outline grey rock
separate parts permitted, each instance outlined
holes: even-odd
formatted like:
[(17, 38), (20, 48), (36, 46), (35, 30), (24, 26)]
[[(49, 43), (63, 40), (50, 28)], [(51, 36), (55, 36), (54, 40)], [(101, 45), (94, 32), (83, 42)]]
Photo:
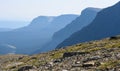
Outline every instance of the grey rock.
[(68, 57), (69, 57), (77, 55), (81, 55), (89, 53), (87, 52), (67, 52), (63, 54), (63, 58)]
[(23, 71), (28, 70), (36, 68), (32, 66), (24, 66), (20, 68), (19, 67), (18, 71)]

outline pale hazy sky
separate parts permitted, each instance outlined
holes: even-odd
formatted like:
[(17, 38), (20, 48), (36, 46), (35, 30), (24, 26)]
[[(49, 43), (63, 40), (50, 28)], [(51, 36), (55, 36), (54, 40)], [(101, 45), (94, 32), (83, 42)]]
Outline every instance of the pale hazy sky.
[(82, 10), (87, 7), (91, 7), (104, 8), (112, 5), (118, 2), (120, 0), (0, 0), (0, 20), (22, 20), (29, 21), (38, 16), (43, 15), (50, 16), (54, 15), (69, 14), (80, 14), (81, 10)]

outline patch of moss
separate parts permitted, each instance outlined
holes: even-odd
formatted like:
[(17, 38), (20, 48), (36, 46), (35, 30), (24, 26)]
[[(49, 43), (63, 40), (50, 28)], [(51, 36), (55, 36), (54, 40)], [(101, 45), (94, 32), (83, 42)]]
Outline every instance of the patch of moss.
[(117, 47), (120, 48), (120, 43), (115, 43), (117, 44), (113, 45), (113, 47)]
[(111, 60), (109, 61), (108, 61), (103, 64), (99, 66), (99, 70), (100, 69), (112, 68), (116, 67), (119, 63), (120, 65), (120, 60), (115, 60), (117, 61)]
[(102, 49), (99, 47), (94, 47), (96, 48), (92, 48), (88, 50), (85, 51), (87, 52), (92, 52), (97, 51)]
[(63, 52), (59, 53), (55, 53), (51, 58), (53, 59), (57, 59), (62, 57), (63, 56)]
[(26, 56), (28, 57), (25, 57), (19, 61), (22, 62), (27, 63), (30, 59), (30, 57)]

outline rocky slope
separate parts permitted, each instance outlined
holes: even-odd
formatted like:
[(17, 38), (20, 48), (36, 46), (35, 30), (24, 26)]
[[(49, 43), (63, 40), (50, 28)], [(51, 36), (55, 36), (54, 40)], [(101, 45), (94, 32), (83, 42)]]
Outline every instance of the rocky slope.
[(92, 41), (78, 44), (57, 50), (55, 50), (45, 53), (38, 54), (29, 56), (25, 55), (1, 55), (0, 58), (0, 71), (120, 71), (120, 36), (115, 36), (117, 37), (112, 37), (100, 40)]

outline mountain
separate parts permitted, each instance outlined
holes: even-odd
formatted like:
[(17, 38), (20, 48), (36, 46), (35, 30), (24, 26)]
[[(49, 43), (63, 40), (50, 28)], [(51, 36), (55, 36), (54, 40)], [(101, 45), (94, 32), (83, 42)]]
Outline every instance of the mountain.
[(16, 54), (8, 55), (0, 55), (0, 70), (3, 71), (39, 71), (37, 70), (42, 71), (119, 71), (120, 69), (120, 36), (113, 36), (115, 37), (111, 37), (96, 41), (91, 41), (89, 42), (76, 44), (68, 47), (59, 49), (44, 53), (31, 55), (14, 55)]
[(86, 9), (82, 11), (81, 15), (74, 20), (69, 24), (55, 33), (53, 36), (51, 41), (47, 44), (44, 44), (46, 45), (42, 47), (45, 47), (50, 46), (47, 48), (45, 48), (35, 51), (38, 52), (38, 53), (42, 51), (47, 51), (55, 49), (55, 47), (59, 44), (64, 40), (67, 38), (73, 33), (77, 31), (82, 29), (84, 27), (91, 23), (96, 16), (97, 12), (98, 12), (101, 10), (97, 8), (86, 8)]
[(4, 44), (0, 44), (0, 54), (3, 54), (1, 55), (6, 54), (14, 54), (16, 50), (16, 47), (12, 46), (13, 45)]
[(48, 33), (52, 33), (53, 36), (54, 33), (52, 32), (57, 32), (59, 30), (63, 28), (71, 22), (78, 17), (78, 15), (70, 14), (65, 14), (67, 15), (62, 15), (57, 17), (50, 22), (52, 23), (47, 26), (45, 27), (47, 28), (43, 29), (43, 31), (47, 31), (51, 30), (53, 31)]
[(0, 28), (0, 32), (12, 31), (14, 29), (8, 28)]
[(29, 21), (20, 21), (12, 20), (14, 21), (4, 20), (0, 20), (0, 28), (7, 28), (16, 29), (21, 27), (26, 26), (29, 24)]
[(119, 29), (120, 25), (120, 2), (119, 2), (113, 6), (106, 8), (102, 10), (98, 13), (96, 17), (91, 24), (90, 24), (81, 30), (73, 34), (68, 38), (62, 42), (62, 43), (57, 46), (57, 48), (71, 45), (81, 42), (85, 42), (88, 41), (101, 39), (107, 37), (116, 35), (120, 34), (120, 27)]
[[(62, 15), (60, 16), (55, 17), (51, 16), (40, 16), (32, 20), (32, 23), (31, 21), (30, 25), (20, 28), (12, 30), (13, 31), (4, 32), (0, 32), (0, 43), (2, 44), (6, 44), (11, 45), (16, 47), (16, 54), (29, 54), (34, 51), (41, 47), (44, 44), (50, 40), (54, 32), (55, 32), (65, 26), (77, 17), (77, 15)], [(50, 28), (50, 29), (48, 28), (49, 26)], [(59, 22), (61, 23), (56, 23)], [(56, 21), (58, 22), (55, 22)]]

